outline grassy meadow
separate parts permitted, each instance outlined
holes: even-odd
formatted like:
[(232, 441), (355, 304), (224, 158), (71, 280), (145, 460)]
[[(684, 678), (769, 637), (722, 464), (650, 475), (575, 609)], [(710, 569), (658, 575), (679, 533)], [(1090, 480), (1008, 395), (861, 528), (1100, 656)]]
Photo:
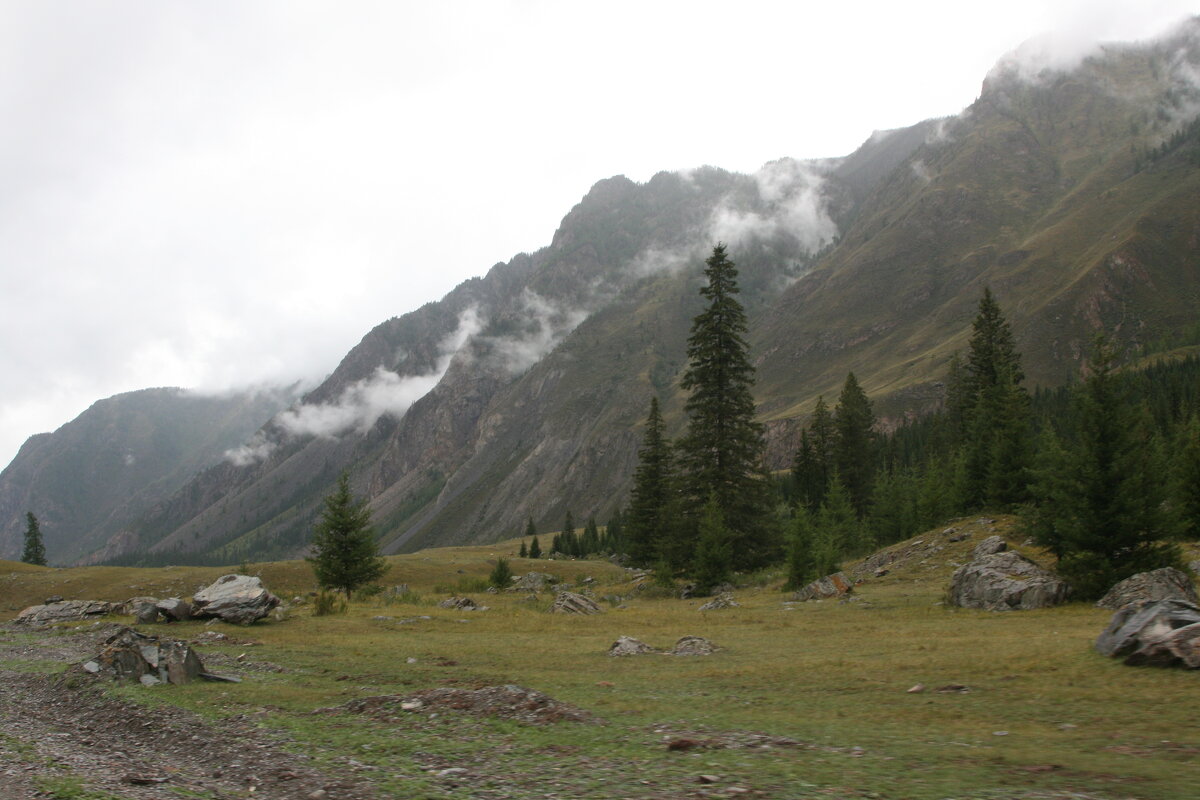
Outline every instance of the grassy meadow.
[[(984, 536), (997, 531), (1029, 555), (1008, 517), (990, 523), (972, 518), (950, 524), (973, 535), (956, 544), (940, 529), (891, 548), (898, 556), (887, 575), (861, 583), (852, 602), (793, 603), (779, 589), (783, 574), (751, 575), (735, 595), (739, 608), (700, 613), (701, 599), (677, 600), (636, 588), (628, 572), (605, 562), (511, 560), (515, 574), (544, 570), (577, 587), (586, 576), (606, 613), (579, 617), (546, 613), (553, 595), (487, 594), (477, 588), (499, 557), (515, 554), (520, 540), (483, 547), (447, 548), (394, 557), (383, 585), (407, 584), (411, 591), (398, 602), (383, 595), (355, 599), (345, 615), (313, 617), (310, 602), (295, 603), (284, 618), (242, 627), (212, 624), (234, 640), (197, 648), (214, 672), (240, 673), (243, 683), (114, 689), (137, 702), (183, 707), (211, 716), (243, 714), (282, 734), (333, 772), (350, 769), (376, 783), (385, 796), (424, 798), (643, 798), (725, 797), (812, 798), (1194, 798), (1200, 781), (1200, 673), (1127, 667), (1097, 655), (1091, 645), (1111, 613), (1082, 603), (1033, 612), (994, 613), (947, 608), (941, 598), (950, 574)], [(56, 593), (70, 599), (122, 600), (133, 595), (188, 594), (226, 571), (218, 568), (35, 568), (0, 563), (0, 610), (14, 611)], [(514, 683), (594, 713), (603, 724), (562, 722), (542, 727), (458, 712), (310, 713), (375, 695), (408, 695), (433, 687), (477, 688)], [(703, 635), (723, 649), (708, 657), (608, 657), (605, 651), (622, 634), (666, 650), (682, 635)], [(307, 563), (248, 564), (281, 598), (306, 597), (315, 587)], [(489, 611), (446, 610), (435, 603), (463, 590)], [(206, 627), (200, 623), (146, 626), (156, 633), (190, 639)]]

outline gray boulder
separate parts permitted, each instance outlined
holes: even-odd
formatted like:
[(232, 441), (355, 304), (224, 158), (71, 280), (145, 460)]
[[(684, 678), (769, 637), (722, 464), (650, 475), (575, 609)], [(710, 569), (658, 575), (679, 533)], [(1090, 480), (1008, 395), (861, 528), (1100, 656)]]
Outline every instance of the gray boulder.
[(591, 599), (583, 595), (565, 591), (557, 594), (550, 611), (554, 613), (585, 614), (593, 614), (602, 613), (602, 609)]
[(794, 596), (794, 600), (803, 601), (841, 597), (852, 592), (854, 581), (843, 572), (838, 572), (816, 580), (798, 590)]
[(669, 655), (682, 656), (704, 656), (711, 655), (721, 648), (701, 636), (682, 636), (669, 653)]
[(956, 570), (952, 577), (948, 595), (951, 605), (995, 611), (1025, 610), (1049, 607), (1064, 602), (1069, 592), (1069, 586), (1052, 573), (1014, 551), (1001, 551), (988, 555), (983, 555)]
[(247, 625), (266, 616), (280, 603), (280, 599), (265, 588), (258, 577), (230, 574), (222, 577), (193, 596), (194, 616), (201, 619), (214, 618), (236, 624)]
[(1095, 649), (1104, 656), (1125, 659), (1125, 663), (1133, 665), (1181, 665), (1200, 668), (1200, 606), (1173, 598), (1147, 604), (1126, 606), (1115, 613), (1108, 626), (1095, 641)]
[(721, 610), (731, 608), (739, 607), (740, 604), (735, 601), (733, 595), (727, 591), (719, 594), (709, 601), (699, 607), (699, 611), (704, 611)]
[(558, 578), (549, 574), (532, 571), (520, 577), (515, 580), (512, 586), (508, 587), (507, 591), (539, 592), (544, 590), (548, 587), (559, 582)]
[(475, 601), (467, 597), (453, 596), (438, 603), (438, 607), (445, 609), (453, 609), (471, 611), (479, 609), (479, 607)]
[(90, 619), (113, 613), (117, 607), (112, 603), (100, 601), (72, 600), (32, 606), (21, 611), (14, 620), (15, 624), (38, 628), (47, 626), (60, 622)]
[(1177, 599), (1195, 605), (1200, 605), (1191, 577), (1176, 568), (1166, 567), (1134, 575), (1114, 585), (1096, 605), (1100, 607), (1115, 610), (1131, 605), (1139, 605), (1167, 599)]
[(607, 654), (614, 657), (620, 657), (658, 652), (655, 648), (650, 646), (634, 638), (625, 636), (620, 636), (616, 642), (610, 647)]
[(192, 605), (187, 601), (177, 597), (163, 599), (157, 602), (155, 607), (168, 622), (179, 621), (186, 621), (192, 619)]

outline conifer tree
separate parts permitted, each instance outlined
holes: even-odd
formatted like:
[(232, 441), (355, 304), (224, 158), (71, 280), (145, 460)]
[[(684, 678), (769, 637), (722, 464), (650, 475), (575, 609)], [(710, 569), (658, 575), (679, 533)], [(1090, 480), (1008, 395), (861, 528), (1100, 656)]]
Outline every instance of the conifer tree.
[(735, 544), (728, 529), (725, 525), (722, 512), (715, 493), (712, 493), (704, 506), (699, 524), (699, 533), (693, 569), (697, 595), (709, 595), (715, 587), (728, 581), (731, 575)]
[(519, 550), (518, 557), (521, 558), (527, 558), (527, 548), (526, 543), (522, 540)]
[(524, 537), (532, 537), (536, 536), (536, 529), (532, 517), (529, 517), (525, 529)]
[(828, 495), (817, 516), (817, 526), (835, 543), (838, 557), (862, 555), (870, 548), (870, 537), (864, 525), (855, 511), (849, 491), (842, 482), (839, 475), (835, 474), (830, 486)]
[(807, 508), (801, 507), (796, 512), (791, 522), (788, 539), (788, 577), (784, 586), (784, 590), (796, 590), (821, 577), (817, 572), (816, 547), (816, 528), (811, 514)]
[(542, 555), (542, 550), (536, 533), (531, 540), (528, 552), (528, 557), (531, 559), (540, 559)]
[(1031, 458), (1028, 395), (1021, 386), (1024, 376), (1010, 327), (990, 290), (985, 288), (975, 320), (961, 386), (961, 397), (957, 400), (967, 435), (965, 441), (965, 501), (970, 508), (988, 504), (1001, 508), (1010, 507), (1026, 499), (1027, 471)]
[(45, 566), (47, 562), (43, 540), (38, 519), (31, 511), (26, 513), (27, 526), (24, 535), (24, 548), (21, 561), (28, 564)]
[(738, 299), (737, 271), (720, 243), (706, 262), (707, 285), (699, 291), (708, 302), (707, 308), (694, 319), (687, 347), (688, 365), (680, 384), (689, 394), (685, 407), (689, 423), (678, 448), (685, 521), (698, 532), (697, 513), (713, 496), (730, 537), (735, 569), (760, 565), (772, 557), (769, 487), (761, 470), (763, 450), (762, 426), (754, 420), (755, 404), (751, 393), (755, 372), (748, 355), (746, 314)]
[(839, 477), (849, 495), (850, 501), (858, 517), (863, 518), (868, 510), (876, 463), (874, 427), (875, 419), (870, 401), (851, 371), (847, 376), (834, 411), (834, 422), (837, 436), (834, 447), (836, 469)]
[[(663, 559), (678, 562), (677, 549), (668, 546), (675, 520), (675, 506), (672, 488), (674, 478), (671, 447), (663, 432), (663, 423), (657, 397), (652, 397), (642, 446), (638, 454), (638, 465), (635, 471), (628, 518), (625, 524), (628, 554), (634, 565), (651, 566)], [(675, 567), (683, 567), (682, 563), (674, 563)]]
[(1180, 427), (1180, 442), (1176, 449), (1177, 454), (1174, 467), (1174, 500), (1179, 509), (1182, 526), (1181, 534), (1184, 538), (1194, 541), (1200, 539), (1200, 415), (1193, 415), (1187, 424)]
[(322, 589), (342, 590), (349, 599), (354, 590), (379, 578), (386, 572), (387, 564), (380, 556), (369, 509), (365, 500), (356, 500), (350, 490), (348, 473), (343, 472), (333, 493), (324, 499), (325, 506), (315, 527), (311, 547), (312, 555), (307, 558)]
[(586, 521), (580, 543), (580, 556), (588, 556), (600, 552), (599, 530), (594, 517), (589, 517)]
[(1118, 581), (1135, 573), (1177, 563), (1179, 555), (1171, 539), (1178, 533), (1178, 525), (1167, 504), (1160, 455), (1151, 436), (1148, 415), (1143, 407), (1130, 403), (1125, 395), (1125, 382), (1114, 372), (1115, 353), (1106, 340), (1098, 337), (1089, 366), (1089, 376), (1075, 396), (1075, 437), (1063, 451), (1056, 478), (1044, 474), (1033, 490), (1038, 503), (1031, 527), (1037, 542), (1059, 554), (1058, 572), (1071, 583), (1079, 599), (1095, 599)]
[(496, 564), (489, 576), (488, 581), (489, 585), (499, 589), (503, 589), (507, 588), (511, 585), (513, 575), (507, 559), (502, 557), (498, 559)]

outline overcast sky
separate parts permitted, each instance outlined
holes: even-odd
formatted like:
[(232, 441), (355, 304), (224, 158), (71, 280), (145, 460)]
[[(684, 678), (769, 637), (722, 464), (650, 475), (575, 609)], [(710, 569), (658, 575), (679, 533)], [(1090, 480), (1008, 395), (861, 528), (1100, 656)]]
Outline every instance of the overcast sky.
[(874, 131), (956, 113), (976, 98), (983, 77), (1000, 56), (1035, 35), (1056, 30), (1058, 47), (1147, 37), (1200, 8), (1197, 0), (805, 3), (799, 2), (324, 2), (0, 0), (0, 467), (9, 462), (28, 435), (57, 428), (103, 397), (139, 388), (175, 385), (209, 390), (322, 376), (375, 324), (432, 300), (499, 261), (547, 245), (560, 219), (597, 180), (620, 173), (642, 182), (658, 171), (712, 165), (750, 173), (768, 160), (846, 155)]

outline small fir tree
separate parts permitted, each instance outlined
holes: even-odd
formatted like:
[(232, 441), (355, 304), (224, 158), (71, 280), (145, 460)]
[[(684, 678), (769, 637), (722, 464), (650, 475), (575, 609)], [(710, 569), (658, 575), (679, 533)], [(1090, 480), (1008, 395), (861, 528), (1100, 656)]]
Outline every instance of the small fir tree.
[(817, 574), (817, 565), (815, 549), (816, 541), (816, 529), (810, 512), (804, 507), (797, 509), (790, 526), (788, 542), (788, 576), (783, 590), (796, 590), (822, 576)]
[(625, 524), (628, 556), (634, 565), (650, 566), (663, 559), (676, 561), (674, 549), (667, 546), (672, 536), (671, 526), (675, 521), (673, 491), (673, 464), (670, 444), (665, 436), (657, 397), (652, 397), (641, 449), (638, 454), (638, 465), (635, 471), (628, 518)]
[(511, 585), (513, 575), (507, 559), (500, 557), (488, 578), (489, 585), (499, 589), (506, 589)]
[(526, 543), (522, 540), (519, 550), (518, 557), (522, 559), (527, 558), (527, 550)]
[(356, 500), (350, 491), (348, 474), (343, 472), (339, 479), (336, 490), (324, 499), (325, 505), (315, 529), (311, 545), (312, 555), (306, 559), (312, 566), (319, 585), (324, 589), (342, 590), (349, 599), (353, 591), (376, 580), (386, 572), (387, 564), (380, 556), (369, 509), (365, 500)]
[(734, 541), (725, 525), (719, 502), (714, 492), (704, 506), (699, 525), (699, 533), (693, 570), (697, 594), (702, 595), (711, 594), (715, 587), (728, 581), (731, 575), (734, 555)]
[(528, 557), (531, 559), (540, 559), (542, 555), (542, 550), (537, 536), (533, 535), (528, 552)]
[(1067, 579), (1080, 599), (1096, 599), (1115, 583), (1138, 572), (1176, 564), (1180, 558), (1173, 541), (1179, 526), (1166, 500), (1161, 453), (1151, 435), (1147, 411), (1126, 399), (1126, 383), (1115, 371), (1115, 353), (1103, 337), (1096, 340), (1087, 379), (1075, 395), (1075, 436), (1055, 462), (1046, 456), (1033, 492), (1037, 503), (1031, 526), (1036, 541), (1059, 555), (1058, 572)]
[(837, 434), (834, 447), (835, 455), (834, 461), (838, 475), (849, 495), (850, 501), (858, 517), (863, 518), (868, 510), (874, 476), (876, 460), (874, 428), (875, 419), (871, 403), (852, 372), (847, 375), (834, 414), (834, 421)]
[(38, 518), (31, 512), (27, 512), (26, 516), (27, 524), (24, 536), (24, 549), (21, 559), (23, 563), (42, 566), (46, 565), (46, 555)]

